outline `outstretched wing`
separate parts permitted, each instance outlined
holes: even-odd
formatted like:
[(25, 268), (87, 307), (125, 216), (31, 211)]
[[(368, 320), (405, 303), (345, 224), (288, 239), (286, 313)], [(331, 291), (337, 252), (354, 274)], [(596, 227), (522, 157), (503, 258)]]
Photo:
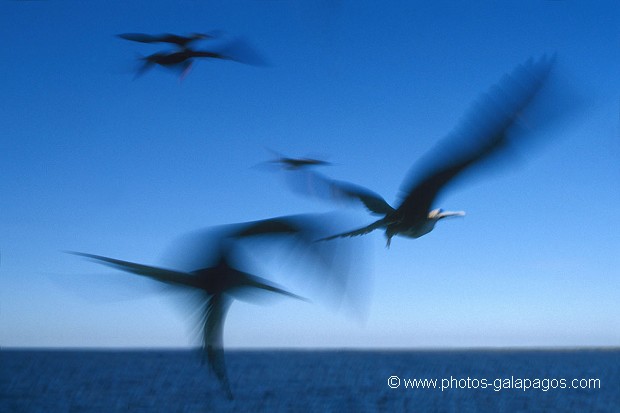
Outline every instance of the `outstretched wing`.
[(306, 229), (307, 225), (304, 225), (302, 214), (297, 216), (285, 216), (255, 221), (228, 226), (229, 233), (227, 237), (241, 238), (259, 236), (284, 236), (300, 234)]
[(507, 144), (509, 134), (515, 130), (524, 112), (536, 96), (543, 85), (553, 64), (554, 59), (544, 56), (537, 61), (531, 59), (519, 66), (511, 73), (503, 77), (499, 83), (493, 87), (476, 102), (454, 132), (438, 145), (431, 154), (431, 163), (426, 172), (420, 178), (414, 179), (411, 173), (404, 183), (403, 199), (397, 210), (403, 211), (408, 220), (415, 221), (425, 218), (438, 194), (465, 170), (496, 153)]
[(142, 58), (140, 58), (140, 60), (139, 67), (137, 67), (136, 72), (134, 76), (134, 80), (140, 77), (146, 73), (148, 71), (153, 68), (154, 64), (154, 63)]
[(243, 223), (224, 225), (197, 231), (187, 235), (175, 247), (173, 251), (177, 263), (175, 267), (183, 268), (189, 271), (199, 268), (208, 268), (217, 264), (222, 258), (233, 259), (238, 245), (249, 246), (256, 251), (267, 245), (277, 242), (280, 247), (280, 255), (286, 255), (301, 246), (312, 247), (312, 242), (316, 233), (321, 227), (320, 220), (304, 215), (285, 216)]
[(266, 60), (252, 47), (248, 41), (242, 38), (235, 38), (227, 42), (217, 49), (216, 52), (225, 58), (241, 63), (256, 66), (267, 66), (268, 64)]
[(371, 213), (382, 215), (386, 215), (394, 211), (394, 210), (380, 195), (364, 187), (343, 181), (334, 180), (323, 175), (305, 168), (298, 168), (287, 172), (287, 180), (289, 185), (294, 191), (305, 195), (333, 201), (362, 203)]
[(162, 282), (170, 284), (181, 285), (191, 287), (200, 287), (197, 283), (197, 279), (190, 274), (182, 272), (130, 262), (102, 256), (92, 254), (77, 252), (67, 251), (67, 253), (88, 258), (124, 271), (144, 276)]
[(154, 36), (146, 34), (140, 33), (125, 33), (121, 34), (116, 35), (123, 39), (137, 42), (146, 43), (151, 43), (158, 42), (160, 41), (158, 37), (159, 36)]
[(281, 288), (275, 284), (263, 278), (249, 274), (245, 272), (237, 271), (237, 275), (239, 277), (238, 287), (230, 289), (228, 293), (236, 298), (243, 300), (246, 293), (250, 293), (257, 289), (279, 294), (289, 297), (308, 302), (306, 298), (300, 296), (292, 293)]
[(117, 37), (128, 40), (143, 43), (166, 43), (173, 44), (183, 49), (185, 49), (192, 43), (202, 39), (213, 39), (221, 34), (218, 30), (210, 33), (193, 33), (188, 36), (184, 36), (168, 33), (156, 35), (152, 35), (140, 33), (126, 33), (117, 35)]
[(270, 148), (265, 148), (273, 154), (276, 158), (266, 162), (267, 163), (276, 165), (287, 170), (295, 170), (301, 168), (309, 167), (330, 165), (330, 162), (321, 159), (305, 157), (296, 158), (288, 157)]
[(280, 261), (288, 259), (298, 260), (300, 267), (303, 262), (311, 265), (319, 278), (324, 281), (341, 279), (346, 278), (346, 271), (339, 272), (348, 266), (348, 261), (347, 247), (343, 245), (327, 245), (314, 242), (335, 231), (334, 226), (328, 215), (305, 215), (285, 216), (247, 223), (229, 227), (230, 231), (228, 237), (234, 239), (252, 247), (253, 252), (260, 251), (261, 247), (279, 246), (276, 253)]
[[(330, 299), (348, 296), (350, 290), (363, 282), (363, 277), (357, 274), (355, 279), (350, 278), (350, 268), (362, 262), (356, 254), (362, 254), (360, 248), (353, 249), (350, 242), (317, 243), (316, 240), (343, 230), (344, 225), (339, 217), (335, 220), (333, 214), (285, 216), (250, 222), (221, 226), (193, 232), (179, 239), (166, 254), (169, 260), (168, 266), (189, 272), (199, 268), (216, 267), (225, 256), (228, 266), (240, 271), (255, 272), (257, 265), (270, 273), (269, 280), (291, 285), (297, 290), (303, 290), (314, 300), (326, 297)], [(275, 285), (261, 280), (268, 287), (257, 285), (253, 286), (283, 294), (290, 295), (282, 290), (276, 291), (271, 288)], [(242, 281), (235, 285), (245, 285)]]
[(358, 236), (368, 234), (376, 229), (384, 227), (388, 225), (390, 221), (385, 218), (377, 221), (365, 227), (360, 228), (356, 230), (349, 231), (333, 235), (327, 237), (321, 238), (317, 241), (323, 241), (332, 240), (337, 238)]

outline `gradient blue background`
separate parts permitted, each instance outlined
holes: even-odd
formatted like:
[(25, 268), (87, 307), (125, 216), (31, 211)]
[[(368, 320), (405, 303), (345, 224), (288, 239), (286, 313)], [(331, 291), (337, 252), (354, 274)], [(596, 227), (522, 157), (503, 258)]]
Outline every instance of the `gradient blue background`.
[[(231, 308), (224, 333), (228, 347), (618, 346), (620, 342), (620, 210), (620, 7), (616, 1), (333, 1), (49, 1), (3, 1), (0, 5), (0, 253), (0, 346), (182, 347), (192, 344), (191, 323), (172, 298), (145, 281), (60, 252), (76, 250), (158, 265), (173, 239), (196, 228), (295, 213), (329, 211), (333, 206), (291, 194), (278, 176), (251, 167), (271, 157), (265, 146), (293, 156), (319, 155), (335, 163), (324, 173), (367, 186), (394, 202), (402, 179), (414, 162), (450, 131), (474, 99), (526, 58), (557, 52), (559, 74), (583, 103), (580, 111), (538, 138), (543, 142), (518, 153), (518, 160), (451, 191), (437, 202), (442, 208), (467, 211), (467, 217), (440, 223), (434, 232), (416, 241), (397, 237), (388, 251), (379, 232), (367, 236), (372, 281), (363, 317), (351, 317), (328, 307), (281, 299), (266, 306), (238, 303)], [(136, 55), (157, 52), (161, 47), (129, 42), (113, 37), (119, 33), (203, 32), (216, 29), (244, 37), (270, 64), (265, 68), (220, 61), (199, 61), (183, 83), (172, 73), (156, 69), (132, 81)], [(349, 210), (359, 226), (371, 221), (364, 211)]]

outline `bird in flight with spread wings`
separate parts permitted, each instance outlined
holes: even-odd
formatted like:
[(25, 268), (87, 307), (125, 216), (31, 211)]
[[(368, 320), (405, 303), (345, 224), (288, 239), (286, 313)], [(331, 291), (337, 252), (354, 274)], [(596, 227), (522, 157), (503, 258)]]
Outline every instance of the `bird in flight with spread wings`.
[(466, 215), (464, 211), (445, 211), (439, 208), (433, 209), (433, 205), (440, 194), (467, 170), (498, 153), (508, 144), (511, 136), (517, 134), (522, 126), (522, 119), (545, 83), (554, 62), (554, 57), (544, 56), (537, 60), (530, 59), (505, 76), (475, 103), (458, 126), (441, 144), (450, 144), (437, 147), (439, 154), (433, 152), (430, 163), (422, 174), (410, 173), (403, 183), (400, 204), (395, 208), (390, 205), (378, 194), (361, 186), (342, 181), (333, 180), (310, 169), (310, 165), (296, 168), (291, 173), (297, 174), (294, 180), (294, 189), (305, 194), (331, 199), (341, 199), (362, 203), (371, 213), (383, 216), (368, 226), (322, 238), (322, 240), (362, 235), (384, 227), (388, 248), (394, 235), (412, 238), (418, 238), (432, 231), (439, 220)]
[(176, 45), (177, 49), (170, 51), (162, 51), (138, 58), (142, 63), (136, 73), (135, 78), (140, 76), (156, 65), (169, 69), (175, 69), (181, 71), (181, 80), (189, 73), (195, 60), (199, 58), (205, 58), (235, 61), (241, 63), (257, 66), (265, 65), (265, 61), (245, 40), (238, 38), (226, 40), (218, 45), (212, 46), (212, 50), (200, 50), (190, 47), (195, 42), (205, 39), (214, 39), (219, 36), (220, 32), (214, 32), (213, 34), (195, 33), (188, 36), (183, 36), (172, 34), (151, 35), (139, 33), (128, 33), (116, 35), (123, 39), (143, 43), (166, 43)]
[(307, 167), (314, 166), (320, 166), (331, 165), (328, 161), (312, 157), (288, 157), (278, 152), (271, 149), (267, 149), (277, 157), (265, 163), (279, 166), (280, 167), (287, 170), (295, 170)]
[[(69, 252), (124, 271), (140, 275), (170, 285), (179, 289), (198, 293), (197, 302), (200, 316), (199, 327), (201, 334), (203, 357), (217, 377), (228, 397), (233, 398), (224, 359), (223, 328), (227, 312), (234, 299), (248, 300), (252, 298), (252, 291), (265, 291), (307, 301), (306, 299), (285, 290), (264, 278), (252, 274), (241, 269), (245, 265), (240, 259), (242, 255), (236, 245), (246, 240), (265, 241), (277, 241), (278, 253), (291, 252), (295, 249), (302, 250), (304, 254), (309, 251), (322, 273), (329, 272), (333, 261), (333, 256), (314, 242), (317, 232), (324, 223), (314, 216), (298, 215), (224, 226), (195, 234), (191, 237), (190, 244), (183, 244), (183, 253), (189, 253), (191, 262), (198, 269), (191, 271), (177, 270), (145, 265), (103, 256), (79, 252)], [(287, 247), (281, 243), (283, 237), (290, 242)]]

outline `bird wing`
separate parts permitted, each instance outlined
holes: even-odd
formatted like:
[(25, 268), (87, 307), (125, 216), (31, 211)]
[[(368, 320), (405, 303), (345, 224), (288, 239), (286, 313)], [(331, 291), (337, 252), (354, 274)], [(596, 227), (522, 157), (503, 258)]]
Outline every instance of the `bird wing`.
[(223, 294), (216, 294), (209, 297), (204, 308), (202, 324), (203, 330), (203, 363), (205, 358), (226, 392), (228, 397), (232, 399), (232, 394), (228, 378), (224, 355), (223, 344), (223, 328), (228, 309), (232, 303), (233, 299)]
[[(236, 38), (217, 48), (219, 49), (216, 52), (218, 56), (213, 56), (235, 61), (241, 63), (256, 66), (267, 66), (268, 64), (266, 60), (251, 46), (247, 40), (240, 38)], [(204, 53), (210, 53), (205, 51)]]
[(293, 235), (303, 231), (302, 216), (285, 216), (255, 221), (229, 226), (230, 232), (228, 236), (238, 238), (258, 236), (268, 236)]
[(343, 181), (334, 180), (322, 174), (312, 171), (307, 168), (298, 168), (294, 170), (287, 171), (289, 186), (296, 192), (304, 195), (333, 201), (360, 202), (372, 213), (382, 215), (386, 215), (394, 211), (394, 210), (380, 195), (368, 189), (358, 185)]
[(189, 271), (202, 268), (212, 267), (224, 259), (229, 260), (234, 258), (236, 247), (240, 244), (247, 246), (252, 246), (255, 251), (276, 241), (286, 244), (287, 248), (279, 248), (280, 255), (293, 252), (300, 244), (311, 247), (317, 233), (322, 227), (321, 219), (304, 215), (293, 215), (235, 224), (224, 225), (195, 231), (178, 240), (170, 251), (170, 255), (179, 263), (175, 267)]
[(343, 237), (350, 237), (364, 235), (373, 231), (379, 228), (384, 227), (389, 224), (390, 221), (385, 218), (383, 218), (365, 227), (360, 228), (356, 230), (341, 233), (326, 237), (318, 239), (317, 241), (325, 241)]
[[(351, 242), (325, 243), (314, 242), (318, 239), (342, 230), (342, 221), (329, 214), (309, 214), (278, 217), (263, 220), (204, 229), (187, 234), (174, 243), (166, 255), (173, 262), (172, 267), (189, 272), (196, 269), (221, 267), (236, 270), (248, 270), (252, 273), (256, 264), (278, 265), (273, 275), (277, 280), (279, 275), (286, 275), (286, 285), (291, 281), (297, 288), (302, 282), (304, 290), (313, 299), (327, 295), (334, 299), (338, 295), (344, 297), (348, 295), (350, 290), (357, 285), (362, 277), (357, 276), (354, 280), (350, 279), (350, 268), (360, 262), (356, 255), (360, 249), (353, 249)], [(243, 282), (233, 282), (227, 277), (228, 285), (243, 285)], [(234, 293), (244, 295), (243, 289), (239, 289)], [(272, 290), (273, 285), (261, 289)], [(276, 292), (287, 295), (284, 290)]]
[(196, 39), (189, 37), (177, 35), (169, 33), (165, 33), (152, 37), (154, 38), (154, 42), (174, 44), (178, 46), (183, 47), (190, 43)]
[(226, 240), (235, 240), (243, 246), (250, 247), (253, 252), (262, 251), (275, 253), (281, 262), (292, 260), (299, 261), (300, 267), (303, 262), (315, 268), (321, 268), (321, 278), (327, 279), (340, 277), (334, 270), (333, 264), (338, 258), (334, 256), (337, 252), (334, 248), (318, 245), (313, 241), (329, 232), (329, 226), (328, 219), (321, 216), (305, 215), (297, 215), (285, 216), (228, 226), (225, 230), (229, 231), (221, 238), (220, 245), (226, 245)]
[[(334, 232), (332, 224), (328, 215), (314, 215), (303, 214), (299, 215), (285, 216), (241, 224), (232, 227), (228, 237), (238, 240), (259, 241), (272, 241), (279, 240), (277, 255), (283, 259), (288, 257), (299, 261), (299, 266), (308, 257), (313, 268), (321, 268), (320, 278), (324, 280), (335, 280), (343, 278), (345, 274), (339, 274), (336, 268), (340, 265), (345, 265), (347, 247), (339, 244), (338, 248), (321, 244), (316, 244), (316, 240)], [(254, 243), (254, 250), (260, 247)], [(263, 243), (264, 247), (270, 245)]]
[(196, 278), (187, 273), (151, 266), (144, 265), (112, 258), (92, 254), (68, 251), (68, 253), (88, 258), (124, 271), (148, 277), (164, 283), (193, 287), (197, 287), (196, 282)]
[(117, 36), (123, 39), (137, 42), (146, 43), (153, 43), (161, 41), (157, 38), (159, 37), (146, 34), (138, 33), (126, 33), (122, 34), (118, 34)]
[(297, 157), (299, 158), (288, 157), (270, 148), (265, 148), (275, 156), (275, 159), (270, 160), (264, 163), (270, 164), (274, 164), (278, 165), (282, 168), (289, 170), (291, 170), (308, 167), (321, 166), (331, 165), (331, 163), (322, 159), (306, 157)]
[(301, 245), (311, 245), (313, 240), (313, 228), (320, 225), (301, 215), (279, 217), (243, 223), (224, 225), (195, 231), (184, 236), (175, 243), (169, 254), (176, 262), (175, 267), (188, 271), (216, 266), (226, 262), (230, 263), (239, 259), (236, 255), (239, 246), (251, 246), (254, 252), (277, 241), (281, 243), (280, 253), (291, 253)]
[(180, 78), (179, 76), (180, 81), (184, 80), (185, 78), (189, 73), (193, 65), (193, 61), (192, 60), (188, 60), (180, 64), (182, 70), (181, 71)]
[(507, 137), (518, 125), (523, 113), (539, 92), (555, 60), (544, 55), (539, 61), (529, 60), (504, 77), (475, 103), (455, 130), (435, 148), (430, 157), (431, 165), (420, 179), (414, 179), (411, 172), (404, 183), (402, 201), (398, 208), (408, 220), (417, 220), (425, 218), (438, 194), (451, 182), (465, 170), (496, 153), (507, 144)]
[(304, 301), (310, 301), (305, 298), (285, 290), (263, 278), (243, 272), (239, 271), (237, 273), (241, 278), (239, 283), (239, 287), (234, 288), (229, 292), (237, 298), (242, 298), (242, 292), (247, 291), (253, 288), (259, 289), (279, 294)]
[(141, 66), (137, 67), (136, 72), (134, 76), (134, 80), (140, 77), (146, 73), (148, 71), (153, 68), (154, 64), (154, 63), (145, 58), (140, 58), (140, 65)]

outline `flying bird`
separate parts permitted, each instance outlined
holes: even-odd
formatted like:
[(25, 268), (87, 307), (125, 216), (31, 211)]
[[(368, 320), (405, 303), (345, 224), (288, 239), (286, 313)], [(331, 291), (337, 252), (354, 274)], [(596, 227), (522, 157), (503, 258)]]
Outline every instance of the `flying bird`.
[(195, 60), (199, 58), (206, 58), (235, 61), (241, 63), (258, 66), (266, 65), (264, 60), (245, 40), (238, 38), (221, 42), (217, 45), (212, 46), (212, 50), (199, 50), (190, 47), (192, 43), (202, 39), (213, 39), (217, 35), (211, 34), (198, 33), (187, 36), (181, 36), (172, 34), (152, 35), (137, 33), (124, 33), (116, 36), (124, 39), (144, 43), (169, 43), (177, 46), (177, 50), (167, 51), (160, 51), (144, 57), (140, 57), (142, 64), (137, 71), (136, 77), (140, 76), (155, 65), (170, 69), (177, 69), (181, 71), (181, 80), (188, 74)]
[[(321, 255), (325, 248), (317, 248), (314, 231), (322, 225), (320, 220), (306, 216), (289, 216), (239, 224), (223, 226), (210, 231), (193, 234), (190, 244), (182, 244), (183, 252), (190, 254), (191, 265), (197, 265), (196, 269), (190, 271), (157, 267), (81, 252), (69, 252), (121, 270), (149, 278), (184, 290), (198, 293), (197, 305), (200, 316), (199, 328), (201, 332), (203, 357), (217, 377), (228, 397), (233, 399), (224, 358), (223, 329), (228, 309), (235, 299), (250, 300), (252, 291), (265, 291), (306, 301), (308, 300), (290, 292), (263, 278), (248, 272), (241, 267), (248, 266), (240, 259), (244, 254), (237, 245), (249, 240), (271, 241), (283, 238), (296, 244), (301, 243), (304, 250), (309, 249), (316, 260), (316, 264), (327, 272), (333, 263), (332, 257)], [(291, 252), (292, 248), (286, 250), (278, 243), (279, 251)]]
[(417, 175), (410, 173), (403, 183), (400, 203), (395, 208), (390, 205), (377, 193), (358, 185), (332, 179), (305, 168), (297, 168), (296, 190), (306, 194), (331, 199), (341, 199), (362, 203), (371, 213), (383, 216), (368, 226), (322, 238), (324, 240), (362, 235), (381, 228), (385, 230), (388, 249), (393, 236), (398, 235), (411, 238), (418, 238), (432, 231), (438, 221), (446, 218), (464, 216), (465, 211), (445, 211), (440, 208), (432, 209), (436, 199), (459, 177), (466, 171), (497, 154), (511, 142), (510, 136), (519, 132), (528, 109), (545, 83), (555, 58), (544, 56), (536, 61), (531, 59), (519, 66), (503, 78), (476, 102), (457, 127), (436, 149), (431, 155), (430, 164), (422, 174)]
[(72, 253), (109, 265), (121, 270), (150, 278), (154, 280), (184, 288), (195, 289), (201, 291), (202, 335), (202, 346), (207, 361), (221, 383), (228, 397), (232, 400), (233, 396), (230, 387), (223, 354), (223, 327), (227, 312), (236, 296), (250, 289), (259, 289), (303, 300), (303, 298), (282, 289), (262, 278), (237, 269), (227, 253), (223, 251), (218, 261), (213, 267), (203, 268), (190, 272), (185, 272), (140, 264), (92, 254), (73, 252)]
[(270, 149), (267, 149), (273, 153), (276, 158), (266, 162), (268, 163), (277, 165), (287, 170), (296, 170), (302, 168), (316, 166), (322, 166), (331, 165), (331, 163), (327, 161), (319, 159), (307, 157), (302, 157), (298, 158), (288, 157), (280, 153)]

